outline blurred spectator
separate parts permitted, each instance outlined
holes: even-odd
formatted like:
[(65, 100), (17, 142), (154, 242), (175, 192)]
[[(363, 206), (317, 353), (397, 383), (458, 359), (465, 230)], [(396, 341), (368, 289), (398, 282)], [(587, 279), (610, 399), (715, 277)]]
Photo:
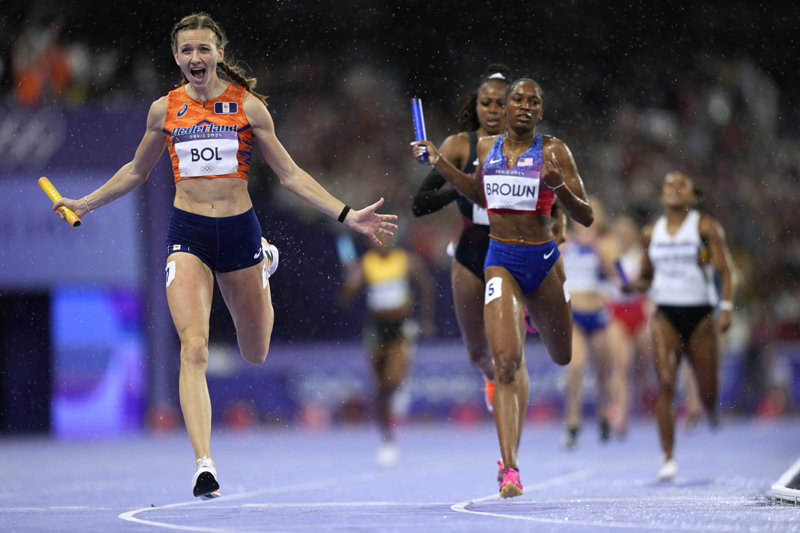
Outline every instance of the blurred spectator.
[(13, 80), (15, 89), (15, 99), (18, 104), (28, 107), (35, 107), (47, 98), (60, 95), (70, 83), (70, 70), (67, 54), (60, 41), (61, 23), (59, 19), (48, 17), (31, 20), (13, 46), (12, 57)]

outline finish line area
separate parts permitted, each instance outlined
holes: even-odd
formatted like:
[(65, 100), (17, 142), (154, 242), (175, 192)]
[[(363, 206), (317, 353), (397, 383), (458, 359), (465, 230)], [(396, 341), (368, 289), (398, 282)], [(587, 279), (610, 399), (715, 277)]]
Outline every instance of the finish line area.
[(164, 530), (218, 532), (241, 531), (482, 531), (502, 527), (504, 531), (800, 531), (798, 506), (776, 501), (770, 489), (797, 459), (800, 421), (792, 419), (765, 420), (726, 418), (717, 432), (704, 425), (692, 432), (678, 430), (676, 445), (678, 478), (669, 484), (655, 480), (661, 459), (654, 419), (636, 419), (626, 439), (600, 443), (590, 419), (577, 449), (566, 451), (560, 447), (561, 425), (553, 422), (529, 423), (523, 434), (519, 462), (525, 494), (511, 500), (499, 500), (495, 478), (498, 455), (494, 425), (487, 422), (465, 427), (454, 423), (408, 424), (398, 429), (399, 461), (388, 469), (375, 464), (378, 434), (371, 424), (339, 425), (317, 430), (277, 427), (216, 431), (211, 438), (223, 497), (208, 501), (191, 498), (192, 455), (183, 432), (81, 441), (17, 437), (0, 440), (4, 485), (0, 497), (0, 518), (7, 531), (123, 531)]

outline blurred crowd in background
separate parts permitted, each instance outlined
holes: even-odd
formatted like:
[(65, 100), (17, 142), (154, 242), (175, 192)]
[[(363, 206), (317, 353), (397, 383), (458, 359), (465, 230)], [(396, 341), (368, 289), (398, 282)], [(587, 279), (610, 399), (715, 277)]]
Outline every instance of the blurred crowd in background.
[[(738, 271), (737, 324), (728, 341), (759, 354), (775, 339), (800, 339), (800, 107), (796, 5), (774, 13), (767, 2), (625, 3), (582, 1), (518, 5), (505, 13), (492, 3), (464, 2), (441, 6), (415, 0), (392, 6), (372, 0), (345, 3), (301, 1), (177, 5), (6, 0), (0, 14), (0, 99), (19, 108), (95, 106), (103, 108), (141, 106), (143, 132), (147, 105), (181, 82), (169, 48), (169, 31), (176, 20), (194, 10), (207, 10), (228, 33), (227, 59), (239, 60), (267, 95), (279, 137), (299, 164), (337, 195), (357, 207), (383, 195), (387, 211), (400, 215), (400, 241), (423, 256), (434, 270), (448, 271), (447, 243), (457, 235), (460, 222), (454, 209), (415, 220), (410, 212), (410, 198), (428, 170), (413, 159), (408, 144), (413, 138), (409, 98), (422, 97), (429, 136), (436, 143), (459, 130), (455, 115), (488, 63), (505, 62), (515, 74), (533, 77), (544, 87), (545, 116), (538, 131), (558, 136), (570, 146), (588, 191), (603, 200), (612, 219), (619, 213), (633, 214), (642, 225), (653, 221), (659, 212), (660, 183), (668, 170), (684, 170), (704, 188), (703, 208), (723, 223)], [(321, 215), (282, 190), (263, 161), (255, 165), (251, 181), (255, 200), (290, 207), (300, 219), (315, 219)]]

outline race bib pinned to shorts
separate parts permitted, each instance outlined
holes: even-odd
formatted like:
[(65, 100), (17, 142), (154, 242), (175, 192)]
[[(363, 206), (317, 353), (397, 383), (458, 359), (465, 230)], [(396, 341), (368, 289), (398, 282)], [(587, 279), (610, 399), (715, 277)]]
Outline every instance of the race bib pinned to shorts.
[(167, 263), (166, 268), (166, 287), (169, 287), (175, 277), (176, 265), (174, 260)]

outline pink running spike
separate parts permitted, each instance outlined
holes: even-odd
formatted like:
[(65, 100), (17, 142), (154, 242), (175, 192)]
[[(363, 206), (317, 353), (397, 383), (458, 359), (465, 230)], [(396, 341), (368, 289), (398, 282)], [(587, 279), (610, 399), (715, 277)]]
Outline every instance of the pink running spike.
[(503, 498), (509, 498), (519, 496), (523, 494), (523, 488), (520, 479), (519, 473), (517, 469), (512, 467), (506, 467), (504, 470), (503, 480), (500, 487), (500, 496)]

